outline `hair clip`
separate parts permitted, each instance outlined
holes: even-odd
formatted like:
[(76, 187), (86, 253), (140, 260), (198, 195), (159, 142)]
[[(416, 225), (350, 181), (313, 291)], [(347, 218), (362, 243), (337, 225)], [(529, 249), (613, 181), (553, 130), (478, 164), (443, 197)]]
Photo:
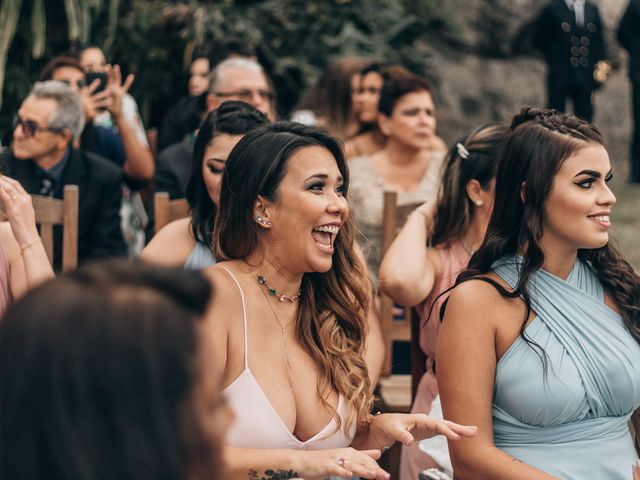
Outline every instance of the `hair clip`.
[(456, 146), (458, 155), (463, 159), (467, 159), (469, 155), (469, 152), (463, 144), (459, 143), (457, 143)]

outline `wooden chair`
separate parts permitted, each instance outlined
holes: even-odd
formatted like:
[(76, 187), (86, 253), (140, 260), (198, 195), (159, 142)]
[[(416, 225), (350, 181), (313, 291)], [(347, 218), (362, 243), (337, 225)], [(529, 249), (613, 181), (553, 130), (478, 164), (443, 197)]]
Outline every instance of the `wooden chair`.
[[(49, 261), (53, 266), (53, 234), (54, 226), (62, 225), (62, 272), (73, 270), (77, 267), (78, 251), (78, 224), (79, 190), (77, 185), (65, 185), (64, 190), (63, 200), (37, 195), (31, 195), (35, 216), (36, 224), (40, 226), (40, 236)], [(0, 220), (6, 220), (6, 215), (3, 210), (0, 214)]]
[(189, 216), (189, 206), (187, 200), (183, 198), (172, 200), (171, 201), (168, 192), (156, 192), (154, 198), (154, 234), (167, 224), (175, 220), (181, 219)]
[[(412, 338), (411, 309), (406, 309), (404, 319), (393, 319), (393, 302), (386, 294), (380, 293), (380, 314), (382, 335), (385, 346), (385, 355), (380, 382), (380, 396), (387, 409), (391, 411), (409, 412), (412, 404), (412, 375), (391, 375), (392, 365), (393, 345), (394, 341), (401, 341), (410, 342)], [(396, 235), (405, 222), (409, 214), (421, 204), (415, 203), (397, 206), (397, 192), (388, 191), (383, 193), (384, 197), (382, 234), (382, 256), (386, 253)]]

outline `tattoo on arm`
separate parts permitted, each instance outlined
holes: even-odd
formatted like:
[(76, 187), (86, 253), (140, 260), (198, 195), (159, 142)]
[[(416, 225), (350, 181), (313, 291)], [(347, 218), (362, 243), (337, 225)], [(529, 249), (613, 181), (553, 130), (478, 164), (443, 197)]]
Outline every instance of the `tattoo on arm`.
[(292, 470), (268, 470), (264, 471), (264, 476), (253, 469), (249, 471), (248, 478), (250, 480), (285, 480), (299, 478), (299, 474)]

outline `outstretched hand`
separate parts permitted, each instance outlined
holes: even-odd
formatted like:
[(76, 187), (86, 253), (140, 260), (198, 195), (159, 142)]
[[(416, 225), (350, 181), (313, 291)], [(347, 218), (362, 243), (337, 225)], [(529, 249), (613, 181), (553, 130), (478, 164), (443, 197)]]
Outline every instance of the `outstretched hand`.
[(108, 82), (108, 90), (110, 93), (110, 102), (108, 109), (111, 114), (114, 118), (118, 118), (122, 113), (123, 98), (130, 88), (135, 78), (134, 74), (128, 74), (123, 83), (121, 71), (119, 65), (107, 66)]
[(407, 446), (417, 441), (439, 435), (443, 435), (450, 440), (458, 440), (463, 437), (473, 437), (477, 435), (477, 427), (460, 425), (450, 421), (436, 419), (424, 414), (382, 414), (374, 417), (371, 425), (373, 438), (384, 447), (391, 446), (396, 440)]

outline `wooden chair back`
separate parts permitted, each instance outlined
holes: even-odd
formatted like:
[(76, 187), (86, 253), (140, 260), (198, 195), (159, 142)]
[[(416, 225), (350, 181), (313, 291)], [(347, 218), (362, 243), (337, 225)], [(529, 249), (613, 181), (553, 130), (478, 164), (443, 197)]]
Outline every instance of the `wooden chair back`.
[(185, 198), (170, 200), (168, 192), (156, 192), (154, 198), (154, 234), (167, 224), (173, 221), (190, 216), (189, 215), (189, 204)]
[[(380, 292), (380, 309), (381, 327), (385, 349), (385, 357), (382, 370), (382, 376), (390, 376), (392, 368), (393, 341), (411, 341), (411, 309), (406, 309), (406, 314), (402, 320), (393, 318), (393, 301), (386, 295)], [(403, 205), (397, 205), (397, 193), (392, 191), (384, 192), (382, 235), (382, 256), (386, 253), (398, 232), (404, 224), (409, 214), (422, 203), (414, 203)]]
[[(40, 226), (40, 234), (45, 251), (50, 262), (53, 266), (54, 248), (54, 226), (62, 225), (62, 272), (71, 271), (77, 267), (78, 259), (78, 220), (79, 198), (79, 188), (75, 185), (65, 185), (64, 190), (63, 200), (37, 195), (31, 195), (36, 224)], [(0, 214), (0, 220), (6, 220), (6, 215), (3, 210)]]

